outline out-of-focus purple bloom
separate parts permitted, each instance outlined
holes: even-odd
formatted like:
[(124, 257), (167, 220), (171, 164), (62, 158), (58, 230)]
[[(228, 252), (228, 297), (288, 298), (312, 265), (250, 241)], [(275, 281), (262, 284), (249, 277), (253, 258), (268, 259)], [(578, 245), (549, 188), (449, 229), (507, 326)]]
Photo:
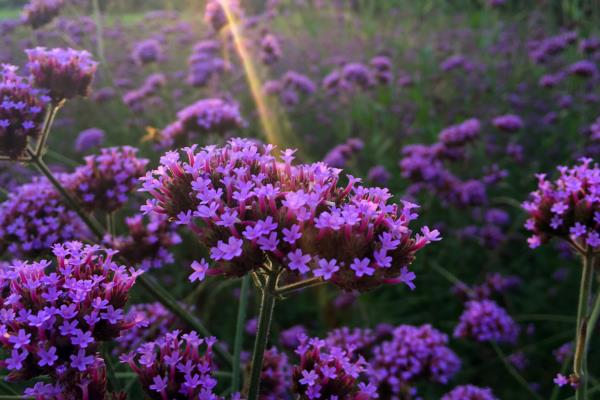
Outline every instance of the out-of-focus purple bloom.
[(188, 68), (187, 83), (195, 87), (204, 87), (214, 77), (221, 74), (230, 69), (230, 65), (225, 62), (219, 55), (220, 44), (214, 40), (207, 40), (196, 43), (188, 60)]
[(277, 37), (270, 33), (267, 33), (262, 36), (260, 43), (260, 47), (261, 51), (260, 56), (263, 63), (267, 65), (271, 65), (277, 62), (281, 58), (282, 54), (281, 46)]
[[(242, 10), (240, 6), (239, 0), (207, 0), (204, 15), (204, 21), (212, 27), (217, 32), (227, 25), (229, 24), (228, 15), (229, 13), (232, 18), (238, 19), (243, 16)], [(223, 6), (221, 3), (225, 3), (228, 12), (225, 11)]]
[(49, 23), (59, 14), (64, 3), (64, 0), (31, 0), (23, 9), (22, 16), (22, 20), (34, 29), (37, 29)]
[(596, 53), (599, 49), (600, 51), (600, 38), (598, 37), (590, 37), (588, 38), (584, 38), (580, 40), (579, 44), (579, 48), (582, 53), (587, 54), (591, 54)]
[(368, 172), (368, 179), (372, 182), (377, 185), (385, 185), (389, 180), (391, 176), (387, 169), (382, 165), (378, 165), (371, 168)]
[(336, 146), (327, 153), (323, 159), (323, 163), (324, 162), (332, 167), (339, 168), (343, 168), (347, 166), (347, 165), (353, 157), (360, 153), (364, 146), (364, 142), (358, 138), (350, 138), (344, 143)]
[[(155, 197), (143, 207), (143, 211), (166, 214), (178, 224), (188, 226), (196, 232), (200, 241), (211, 249), (211, 259), (218, 264), (208, 271), (208, 275), (242, 276), (263, 264), (267, 256), (274, 263), (287, 268), (293, 274), (312, 271), (314, 276), (320, 276), (345, 289), (367, 290), (385, 283), (400, 283), (408, 273), (407, 267), (413, 259), (416, 252), (429, 243), (440, 240), (439, 232), (425, 227), (415, 237), (409, 226), (410, 222), (418, 217), (415, 211), (416, 205), (405, 201), (400, 205), (387, 203), (391, 196), (387, 189), (360, 187), (356, 178), (350, 176), (348, 185), (338, 187), (339, 171), (321, 163), (292, 165), (295, 150), (282, 151), (282, 162), (276, 162), (272, 145), (262, 145), (248, 139), (232, 139), (223, 147), (209, 146), (196, 150), (195, 146), (184, 150), (185, 157), (182, 161), (178, 152), (168, 152), (161, 160), (161, 166), (144, 177), (143, 189)], [(362, 260), (368, 259), (372, 273), (359, 276), (350, 266), (355, 259)], [(293, 259), (306, 258), (299, 266), (292, 267)]]
[(170, 248), (181, 242), (181, 237), (177, 234), (174, 225), (169, 223), (166, 216), (157, 214), (151, 214), (144, 222), (144, 216), (140, 214), (125, 218), (125, 222), (128, 231), (127, 235), (114, 237), (108, 236), (104, 239), (111, 247), (117, 250), (130, 263), (137, 266), (144, 271), (153, 268), (159, 268), (174, 262), (173, 254), (170, 252)]
[(96, 128), (90, 128), (80, 132), (75, 142), (74, 147), (75, 151), (81, 153), (85, 152), (90, 149), (95, 147), (99, 147), (103, 144), (105, 137), (105, 133), (102, 129)]
[(573, 342), (567, 342), (562, 345), (558, 348), (553, 351), (553, 355), (556, 361), (561, 364), (565, 362), (571, 357), (573, 356), (573, 352), (574, 348)]
[(457, 355), (448, 347), (448, 337), (434, 328), (430, 325), (415, 326), (407, 325), (402, 325), (394, 329), (391, 339), (374, 348), (372, 357), (369, 361), (370, 365), (369, 374), (377, 387), (380, 393), (390, 393), (397, 396), (407, 392), (420, 380), (427, 380), (439, 383), (447, 383), (452, 376), (459, 371), (461, 363)]
[(513, 114), (505, 114), (507, 115), (502, 115), (494, 118), (492, 122), (495, 127), (501, 130), (506, 132), (513, 133), (523, 128), (523, 123), (522, 119), (518, 116)]
[(600, 118), (599, 116), (590, 127), (590, 131), (591, 135), (590, 136), (591, 140), (598, 141), (600, 141)]
[(0, 68), (0, 155), (4, 155), (14, 159), (23, 155), (30, 140), (36, 140), (42, 132), (46, 105), (51, 101), (41, 90), (32, 87), (27, 80), (17, 74), (17, 67), (3, 64)]
[(558, 237), (574, 243), (581, 249), (600, 249), (600, 196), (600, 167), (590, 159), (584, 158), (580, 160), (580, 164), (570, 168), (563, 166), (558, 167), (560, 174), (559, 178), (553, 182), (548, 181), (545, 174), (538, 174), (538, 189), (530, 194), (530, 201), (523, 202), (523, 207), (530, 216), (524, 227), (534, 234), (528, 239), (530, 247), (534, 248), (548, 241), (553, 237)]
[[(65, 205), (61, 196), (47, 179), (34, 179), (33, 181), (16, 188), (0, 206), (0, 253), (7, 252), (16, 257), (36, 256), (48, 251), (53, 244), (74, 239), (84, 239), (88, 237), (89, 231), (74, 211), (69, 210)], [(64, 175), (58, 175), (59, 182), (65, 179)]]
[(574, 63), (569, 66), (567, 70), (569, 74), (577, 76), (586, 78), (591, 77), (596, 75), (598, 71), (595, 63), (591, 61), (587, 60), (582, 60)]
[(439, 133), (439, 138), (440, 142), (449, 147), (453, 147), (462, 146), (476, 139), (480, 133), (481, 125), (479, 119), (471, 118), (459, 124), (448, 127), (443, 130)]
[(148, 76), (140, 87), (129, 91), (124, 94), (122, 99), (125, 104), (134, 111), (140, 111), (143, 109), (144, 103), (155, 95), (168, 83), (165, 75), (161, 73), (155, 73)]
[(491, 388), (483, 388), (471, 385), (463, 385), (455, 388), (443, 396), (442, 396), (441, 400), (498, 400), (493, 394)]
[(553, 57), (561, 53), (571, 44), (575, 43), (577, 39), (577, 33), (574, 31), (567, 31), (551, 37), (546, 38), (542, 40), (529, 43), (529, 57), (535, 62), (541, 64), (548, 62)]
[(461, 68), (467, 71), (473, 70), (473, 65), (465, 56), (461, 55), (453, 55), (444, 60), (440, 65), (440, 69), (445, 72)]
[(139, 42), (135, 43), (131, 53), (131, 56), (134, 62), (139, 65), (146, 65), (155, 62), (159, 61), (163, 56), (162, 48), (160, 42), (156, 39), (150, 38), (152, 39), (146, 39)]
[(128, 146), (101, 149), (100, 155), (92, 155), (85, 158), (86, 164), (77, 168), (68, 180), (67, 186), (76, 196), (84, 208), (90, 211), (102, 210), (106, 212), (112, 212), (120, 208), (127, 202), (129, 193), (135, 189), (138, 182), (138, 178), (144, 175), (148, 160), (137, 158), (137, 149)]
[(80, 51), (69, 48), (65, 49), (59, 48), (47, 49), (43, 47), (38, 47), (26, 50), (29, 60), (28, 67), (36, 86), (47, 90), (54, 103), (57, 104), (61, 101), (71, 99), (77, 96), (87, 96), (97, 67), (97, 63), (92, 58), (91, 54), (85, 50)]
[(388, 56), (384, 55), (380, 55), (371, 59), (369, 63), (370, 66), (373, 70), (373, 74), (376, 80), (379, 84), (386, 85), (393, 81), (393, 75), (392, 70), (393, 66), (392, 61)]
[(305, 327), (301, 325), (296, 325), (280, 332), (279, 340), (282, 345), (288, 350), (292, 350), (298, 347), (300, 343), (300, 337), (307, 335), (307, 331)]
[(261, 377), (260, 391), (259, 398), (262, 400), (279, 400), (285, 398), (291, 385), (291, 369), (286, 354), (273, 347), (265, 351)]
[(503, 308), (493, 301), (489, 300), (483, 300), (479, 301), (470, 301), (466, 303), (464, 311), (460, 318), (459, 323), (454, 331), (454, 337), (469, 338), (481, 342), (491, 341), (500, 342), (514, 343), (517, 339), (519, 332), (519, 327)]

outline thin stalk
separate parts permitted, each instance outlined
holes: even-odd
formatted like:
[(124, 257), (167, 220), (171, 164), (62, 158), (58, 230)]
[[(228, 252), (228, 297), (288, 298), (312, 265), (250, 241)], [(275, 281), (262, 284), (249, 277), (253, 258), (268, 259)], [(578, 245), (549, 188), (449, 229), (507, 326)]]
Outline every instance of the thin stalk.
[(114, 212), (111, 212), (106, 214), (106, 231), (113, 237), (116, 235), (115, 222)]
[(0, 392), (7, 395), (17, 395), (18, 393), (11, 387), (2, 380), (1, 382), (0, 380)]
[(277, 288), (275, 292), (277, 296), (285, 296), (292, 293), (306, 288), (320, 285), (326, 283), (324, 280), (319, 277), (315, 277), (290, 284)]
[(586, 338), (586, 342), (589, 344), (598, 322), (598, 318), (600, 315), (600, 291), (596, 295), (596, 299), (592, 308), (589, 319), (587, 333)]
[(62, 101), (57, 104), (51, 104), (48, 109), (45, 117), (41, 135), (35, 151), (35, 156), (39, 158), (42, 154), (46, 145), (47, 140), (49, 136), (50, 130), (52, 126), (56, 116), (58, 112), (64, 103), (64, 101)]
[(108, 381), (108, 388), (113, 392), (118, 392), (121, 387), (117, 378), (110, 354), (108, 343), (104, 343), (102, 351), (104, 360), (105, 362), (107, 379)]
[(106, 62), (104, 54), (103, 28), (101, 12), (98, 0), (92, 0), (93, 12), (94, 20), (96, 27), (96, 41), (98, 57), (104, 65)]
[(52, 172), (45, 163), (42, 158), (36, 155), (31, 149), (27, 148), (28, 155), (31, 157), (31, 160), (41, 173), (47, 178), (63, 197), (71, 209), (76, 212), (83, 222), (87, 225), (94, 235), (100, 239), (103, 238), (102, 228), (92, 221), (88, 215), (82, 210), (75, 200), (55, 177)]
[[(143, 274), (138, 277), (138, 282), (164, 306), (172, 312), (192, 328), (200, 333), (204, 336), (213, 336), (207, 328), (201, 322), (188, 312), (161, 286), (151, 277), (147, 274)], [(222, 345), (218, 344), (215, 347), (215, 351), (228, 365), (232, 365), (232, 356)]]
[(234, 342), (233, 361), (233, 367), (231, 383), (231, 392), (234, 393), (239, 391), (241, 379), (241, 365), (240, 361), (241, 351), (243, 347), (243, 331), (246, 318), (248, 302), (248, 295), (250, 283), (250, 277), (247, 275), (242, 278), (239, 301)]
[(274, 294), (278, 278), (277, 273), (273, 270), (266, 278), (266, 284), (262, 294), (260, 306), (258, 327), (254, 347), (251, 365), (250, 380), (247, 400), (258, 400), (259, 396), (260, 383), (264, 354), (268, 341), (270, 329), (274, 311), (275, 301), (276, 299)]
[(576, 400), (587, 400), (587, 386), (588, 382), (587, 365), (587, 344), (588, 310), (593, 278), (593, 255), (592, 250), (588, 250), (582, 257), (582, 275), (581, 279), (577, 315), (577, 319), (573, 368), (575, 376), (579, 378), (579, 385), (576, 391)]
[(530, 398), (534, 398), (538, 400), (544, 400), (541, 396), (533, 390), (527, 382), (519, 373), (510, 363), (506, 358), (502, 351), (496, 342), (492, 341), (491, 344), (498, 357), (501, 361), (505, 368), (514, 379), (533, 397)]

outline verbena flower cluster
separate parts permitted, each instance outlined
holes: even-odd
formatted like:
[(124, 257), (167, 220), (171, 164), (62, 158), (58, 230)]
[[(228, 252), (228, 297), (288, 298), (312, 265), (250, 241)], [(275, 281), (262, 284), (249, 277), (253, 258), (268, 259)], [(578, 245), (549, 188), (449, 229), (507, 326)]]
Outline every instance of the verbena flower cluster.
[(212, 133), (221, 134), (244, 127), (246, 123), (242, 117), (236, 103), (217, 98), (210, 98), (201, 100), (181, 110), (177, 113), (177, 120), (165, 128), (162, 132), (162, 136), (161, 140), (164, 147), (170, 147), (180, 141), (184, 141), (190, 138), (192, 134), (208, 134)]
[(403, 282), (411, 286), (415, 275), (407, 269), (416, 252), (432, 241), (440, 240), (439, 233), (426, 227), (413, 237), (409, 225), (417, 216), (414, 204), (404, 202), (400, 205), (387, 203), (391, 196), (386, 189), (357, 186), (358, 179), (348, 176), (348, 185), (338, 186), (340, 171), (321, 163), (292, 165), (294, 150), (282, 151), (283, 162), (278, 162), (272, 152), (274, 147), (243, 139), (231, 139), (225, 147), (210, 146), (196, 150), (195, 146), (184, 150), (184, 159), (176, 152), (169, 152), (161, 158), (161, 166), (143, 178), (143, 189), (154, 197), (143, 207), (143, 211), (165, 214), (181, 225), (188, 226), (210, 250), (210, 257), (217, 265), (210, 269), (205, 261), (193, 263), (195, 279), (203, 279), (206, 274), (223, 274), (229, 276), (241, 276), (264, 265), (267, 257), (274, 263), (302, 275), (307, 274), (327, 280), (342, 288), (365, 290), (382, 284)]
[(459, 322), (454, 331), (454, 337), (469, 338), (479, 342), (486, 342), (490, 341), (499, 342), (514, 343), (517, 339), (519, 334), (520, 328), (507, 312), (494, 301), (485, 299), (480, 301), (470, 301), (466, 303), (464, 312), (460, 317)]
[(105, 388), (95, 386), (102, 384), (103, 361), (96, 356), (101, 343), (118, 337), (122, 331), (132, 326), (133, 322), (126, 319), (123, 311), (128, 298), (129, 291), (140, 272), (118, 265), (113, 259), (115, 252), (75, 241), (53, 246), (56, 263), (45, 260), (37, 262), (15, 262), (3, 275), (7, 292), (1, 301), (0, 318), (0, 342), (10, 355), (0, 365), (9, 370), (8, 379), (12, 381), (29, 379), (43, 375), (49, 375), (67, 398), (98, 398)]
[(260, 400), (278, 400), (285, 398), (291, 385), (291, 368), (289, 364), (287, 355), (274, 347), (265, 351), (261, 375)]
[(358, 138), (349, 138), (343, 143), (332, 148), (325, 156), (323, 160), (326, 164), (336, 168), (342, 168), (346, 167), (348, 163), (362, 151), (364, 147), (364, 142)]
[[(14, 257), (34, 257), (44, 253), (54, 244), (75, 239), (82, 239), (89, 236), (88, 229), (74, 211), (68, 209), (61, 196), (50, 182), (43, 178), (36, 178), (31, 182), (15, 188), (0, 205), (0, 254), (8, 253)], [(58, 176), (61, 181), (65, 176)]]
[(208, 84), (212, 78), (218, 76), (226, 71), (231, 67), (219, 56), (220, 46), (219, 41), (211, 40), (205, 40), (198, 43), (193, 47), (192, 52), (188, 60), (188, 68), (187, 83), (194, 87), (202, 87)]
[(336, 398), (342, 400), (363, 400), (374, 399), (378, 397), (376, 387), (367, 380), (364, 373), (367, 364), (362, 357), (353, 360), (352, 353), (339, 347), (330, 346), (323, 340), (316, 338), (309, 339), (306, 335), (300, 339), (300, 346), (296, 349), (296, 353), (300, 358), (299, 364), (294, 366), (292, 378), (293, 384), (292, 391), (299, 395), (301, 399), (325, 399)]
[(553, 237), (557, 237), (573, 243), (580, 249), (590, 248), (596, 250), (600, 249), (600, 167), (589, 158), (580, 159), (580, 164), (570, 168), (564, 166), (558, 167), (560, 176), (553, 182), (547, 180), (545, 174), (538, 174), (538, 189), (530, 195), (531, 200), (523, 203), (523, 207), (530, 215), (525, 227), (534, 234), (528, 239), (530, 247), (535, 248), (549, 240)]
[(85, 50), (80, 51), (69, 48), (65, 49), (59, 48), (47, 49), (43, 47), (38, 47), (26, 50), (29, 60), (28, 67), (36, 86), (47, 90), (50, 97), (55, 104), (65, 100), (71, 99), (77, 96), (87, 96), (97, 67), (97, 63), (92, 58), (91, 54)]
[(146, 65), (155, 62), (159, 61), (163, 56), (161, 43), (157, 39), (151, 38), (135, 43), (134, 48), (133, 46), (131, 57), (134, 62), (139, 65)]
[(139, 349), (131, 353), (121, 356), (121, 361), (128, 364), (138, 376), (145, 394), (151, 399), (163, 400), (180, 399), (198, 399), (215, 400), (219, 399), (213, 392), (218, 381), (213, 377), (215, 366), (212, 357), (212, 348), (216, 342), (215, 337), (202, 338), (194, 331), (184, 334), (176, 330), (166, 334), (155, 341), (143, 344)]
[(23, 155), (29, 142), (38, 138), (42, 132), (46, 105), (51, 100), (44, 92), (31, 86), (30, 80), (17, 74), (17, 67), (3, 64), (0, 68), (0, 155), (15, 159)]
[(26, 24), (30, 25), (33, 29), (37, 29), (51, 22), (55, 17), (59, 15), (64, 3), (64, 0), (30, 0), (30, 2), (23, 8), (22, 19)]
[(131, 109), (134, 111), (142, 111), (146, 103), (150, 101), (158, 95), (160, 90), (167, 84), (167, 77), (162, 73), (154, 73), (147, 76), (141, 86), (135, 89), (127, 91), (122, 98), (123, 102)]
[(146, 171), (147, 159), (141, 159), (137, 157), (138, 149), (128, 146), (119, 147), (103, 148), (99, 155), (92, 155), (85, 157), (86, 164), (79, 167), (70, 176), (67, 183), (67, 188), (73, 191), (83, 207), (89, 211), (101, 210), (110, 213), (120, 208), (127, 202), (129, 194), (136, 188), (139, 179)]
[(108, 236), (104, 239), (110, 246), (116, 250), (131, 263), (144, 270), (148, 270), (152, 268), (159, 268), (173, 263), (174, 257), (169, 248), (180, 243), (181, 239), (177, 233), (173, 224), (169, 223), (166, 216), (158, 214), (151, 214), (145, 219), (143, 215), (137, 214), (124, 220), (127, 228), (127, 234), (114, 237)]
[(443, 396), (442, 396), (441, 400), (497, 400), (497, 399), (489, 388), (482, 388), (472, 385), (463, 385), (455, 388)]
[(401, 325), (393, 330), (391, 339), (380, 344), (373, 349), (373, 355), (369, 362), (371, 366), (369, 374), (378, 391), (381, 396), (391, 396), (391, 398), (402, 398), (406, 395), (414, 393), (414, 385), (421, 380), (426, 380), (438, 383), (446, 383), (457, 373), (461, 366), (460, 359), (448, 346), (448, 337), (430, 325), (415, 326), (407, 325)]

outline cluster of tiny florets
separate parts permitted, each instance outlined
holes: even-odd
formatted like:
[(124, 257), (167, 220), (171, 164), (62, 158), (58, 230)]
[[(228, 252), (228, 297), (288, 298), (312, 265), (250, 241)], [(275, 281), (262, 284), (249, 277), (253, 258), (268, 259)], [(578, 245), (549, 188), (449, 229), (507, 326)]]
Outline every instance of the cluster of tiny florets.
[(105, 240), (111, 247), (119, 251), (120, 254), (132, 264), (138, 266), (143, 270), (148, 270), (152, 268), (159, 268), (174, 262), (174, 257), (170, 250), (171, 247), (180, 243), (181, 239), (177, 233), (173, 224), (169, 223), (166, 216), (158, 214), (151, 214), (145, 219), (143, 215), (137, 214), (124, 220), (127, 228), (127, 234), (114, 237), (108, 236)]
[(121, 361), (128, 364), (137, 375), (145, 394), (151, 399), (163, 400), (180, 399), (199, 399), (216, 400), (220, 398), (213, 394), (217, 381), (213, 376), (215, 366), (212, 359), (212, 348), (216, 342), (215, 337), (202, 338), (194, 331), (182, 335), (176, 330), (165, 335), (153, 342), (146, 343), (134, 352), (121, 356)]
[(64, 3), (64, 0), (32, 0), (23, 8), (22, 19), (26, 24), (30, 25), (33, 29), (37, 29), (51, 22), (55, 17), (59, 15)]
[[(88, 229), (74, 211), (68, 209), (61, 196), (51, 183), (43, 178), (38, 178), (29, 183), (17, 187), (0, 206), (0, 254), (5, 253), (18, 257), (34, 257), (44, 253), (55, 243), (84, 238), (89, 235)], [(63, 176), (58, 176), (60, 181)]]
[(547, 180), (545, 174), (538, 175), (538, 189), (530, 195), (531, 200), (523, 204), (524, 209), (528, 212), (529, 216), (525, 227), (534, 234), (528, 239), (530, 247), (534, 248), (554, 237), (558, 237), (566, 240), (575, 245), (577, 249), (582, 250), (587, 248), (596, 250), (600, 249), (600, 167), (589, 159), (582, 159), (579, 165), (570, 168), (562, 166), (558, 168), (560, 175), (558, 179), (552, 182)]
[(137, 149), (129, 146), (104, 148), (99, 155), (92, 155), (85, 157), (85, 165), (78, 167), (70, 177), (67, 184), (68, 188), (73, 191), (84, 208), (89, 211), (100, 210), (110, 213), (120, 208), (127, 202), (129, 194), (135, 189), (139, 178), (145, 173), (148, 160), (137, 158)]
[(482, 388), (472, 385), (463, 385), (455, 388), (451, 391), (442, 396), (441, 400), (497, 400), (497, 399), (489, 388)]
[(498, 342), (514, 343), (517, 339), (520, 330), (517, 324), (504, 309), (495, 302), (491, 300), (483, 300), (479, 301), (470, 301), (465, 304), (465, 309), (463, 313), (460, 317), (459, 322), (454, 331), (454, 337), (469, 338), (481, 342), (493, 341)]
[(366, 379), (365, 373), (367, 364), (362, 357), (355, 358), (350, 352), (339, 347), (330, 346), (323, 340), (315, 338), (300, 337), (300, 346), (296, 349), (296, 353), (300, 358), (299, 364), (294, 366), (292, 376), (292, 391), (304, 399), (326, 399), (335, 398), (341, 400), (366, 400), (378, 398), (376, 387)]
[(220, 44), (214, 40), (205, 40), (197, 43), (193, 48), (192, 52), (188, 60), (188, 68), (187, 83), (192, 86), (197, 87), (204, 87), (214, 77), (228, 70), (231, 67), (219, 56)]
[(38, 138), (42, 132), (44, 119), (45, 109), (50, 100), (40, 89), (33, 88), (28, 80), (17, 74), (17, 67), (3, 64), (0, 68), (0, 154), (14, 159), (23, 155), (29, 142)]
[(374, 348), (372, 359), (368, 360), (371, 365), (369, 373), (381, 396), (400, 396), (413, 393), (415, 384), (420, 380), (427, 380), (438, 383), (447, 383), (452, 376), (457, 373), (460, 368), (460, 359), (448, 346), (448, 337), (430, 325), (415, 326), (407, 325), (401, 325), (393, 330), (391, 339), (384, 342)]
[(36, 86), (48, 90), (48, 93), (54, 103), (58, 103), (64, 100), (72, 99), (77, 96), (87, 96), (97, 67), (97, 63), (92, 58), (91, 54), (84, 50), (80, 51), (69, 48), (65, 49), (59, 48), (47, 49), (43, 47), (39, 47), (26, 50), (29, 60), (28, 67)]
[[(2, 275), (8, 286), (6, 295), (0, 301), (0, 343), (7, 351), (10, 356), (0, 362), (0, 366), (9, 370), (8, 380), (22, 380), (44, 375), (50, 376), (62, 389), (68, 398), (89, 398), (82, 395), (87, 391), (97, 392), (102, 389), (86, 386), (97, 381), (88, 377), (101, 372), (97, 369), (104, 363), (97, 355), (100, 343), (116, 338), (124, 330), (132, 326), (133, 322), (126, 319), (123, 311), (129, 292), (139, 273), (113, 262), (114, 251), (102, 250), (97, 246), (88, 246), (76, 241), (53, 246), (56, 263), (45, 260), (37, 262), (16, 262)], [(97, 376), (99, 382), (103, 381), (101, 376)]]
[(143, 207), (143, 211), (165, 214), (181, 225), (189, 227), (210, 250), (210, 257), (217, 265), (210, 269), (205, 261), (194, 263), (194, 279), (202, 279), (207, 273), (240, 276), (263, 265), (268, 257), (274, 263), (300, 275), (310, 274), (331, 282), (345, 289), (365, 290), (382, 284), (403, 282), (413, 287), (414, 274), (407, 269), (415, 253), (429, 243), (440, 239), (438, 232), (425, 227), (414, 238), (408, 224), (418, 217), (413, 203), (387, 204), (391, 196), (386, 189), (364, 187), (357, 184), (359, 180), (348, 175), (348, 185), (339, 185), (339, 171), (321, 163), (293, 165), (294, 150), (282, 151), (283, 161), (279, 162), (272, 153), (273, 146), (257, 144), (251, 140), (233, 139), (225, 147), (209, 146), (198, 150), (194, 147), (185, 149), (183, 161), (178, 152), (170, 152), (161, 158), (161, 166), (143, 178), (143, 190), (155, 197)]

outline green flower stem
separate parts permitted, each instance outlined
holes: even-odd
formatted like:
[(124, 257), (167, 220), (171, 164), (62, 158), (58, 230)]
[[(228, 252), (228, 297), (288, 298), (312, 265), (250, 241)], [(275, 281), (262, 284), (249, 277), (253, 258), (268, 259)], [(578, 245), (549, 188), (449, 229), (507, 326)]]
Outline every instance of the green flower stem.
[(233, 367), (231, 383), (231, 393), (239, 392), (241, 379), (241, 367), (240, 358), (243, 345), (243, 331), (246, 318), (248, 301), (248, 295), (250, 283), (250, 279), (249, 275), (245, 275), (242, 279), (239, 301), (234, 342), (233, 357)]
[(588, 325), (589, 329), (588, 328), (586, 336), (586, 341), (589, 345), (591, 338), (594, 332), (597, 325), (598, 319), (600, 315), (600, 292), (596, 293), (596, 298), (590, 314)]
[(260, 306), (258, 327), (255, 341), (251, 365), (250, 380), (247, 400), (258, 400), (259, 396), (260, 383), (264, 354), (267, 346), (271, 324), (273, 316), (276, 297), (275, 293), (278, 277), (277, 271), (273, 271), (266, 276), (266, 283), (262, 292), (262, 296)]
[(103, 26), (101, 12), (99, 4), (99, 0), (92, 0), (93, 14), (94, 20), (96, 27), (96, 40), (98, 57), (103, 64), (105, 64), (103, 29)]
[(492, 341), (491, 344), (498, 357), (507, 371), (515, 380), (518, 383), (530, 394), (530, 398), (538, 400), (544, 400), (538, 393), (534, 391), (528, 383), (510, 363), (506, 358), (499, 346), (496, 342)]
[(112, 360), (111, 360), (108, 342), (105, 342), (102, 347), (103, 358), (105, 362), (106, 372), (108, 380), (108, 387), (110, 391), (115, 392), (120, 391), (121, 387), (117, 378)]
[(83, 211), (77, 202), (56, 178), (40, 156), (36, 155), (29, 147), (27, 150), (28, 154), (31, 158), (31, 160), (38, 169), (51, 183), (59, 192), (63, 197), (70, 208), (77, 213), (81, 219), (88, 227), (93, 234), (100, 240), (102, 240), (104, 235), (102, 227), (101, 227), (90, 218), (88, 214)]
[(0, 393), (1, 393), (5, 395), (9, 395), (8, 398), (11, 398), (10, 395), (18, 395), (18, 393), (11, 387), (6, 383), (4, 381), (4, 377), (0, 382)]
[(45, 117), (43, 126), (41, 136), (36, 147), (35, 155), (38, 159), (42, 154), (46, 145), (47, 140), (52, 126), (56, 116), (58, 112), (64, 103), (64, 100), (56, 104), (50, 104)]
[(297, 291), (310, 287), (318, 286), (327, 283), (319, 277), (314, 277), (316, 278), (311, 278), (280, 287), (275, 290), (275, 294), (278, 296), (285, 296)]
[(577, 313), (575, 348), (573, 367), (574, 374), (579, 380), (579, 386), (576, 391), (576, 400), (587, 400), (587, 389), (588, 381), (587, 366), (588, 310), (591, 292), (593, 279), (593, 253), (589, 249), (582, 257), (582, 272)]

